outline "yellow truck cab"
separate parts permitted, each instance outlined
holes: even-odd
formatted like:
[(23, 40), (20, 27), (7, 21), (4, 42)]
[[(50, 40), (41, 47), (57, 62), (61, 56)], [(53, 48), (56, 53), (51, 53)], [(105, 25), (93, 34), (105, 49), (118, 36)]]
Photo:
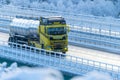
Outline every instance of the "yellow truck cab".
[(66, 53), (64, 52), (68, 51), (68, 26), (66, 24), (66, 20), (65, 22), (64, 18), (60, 17), (48, 17), (50, 18), (41, 17), (40, 19), (40, 23), (38, 31), (39, 37), (41, 48), (48, 50), (56, 51), (57, 52), (61, 52)]

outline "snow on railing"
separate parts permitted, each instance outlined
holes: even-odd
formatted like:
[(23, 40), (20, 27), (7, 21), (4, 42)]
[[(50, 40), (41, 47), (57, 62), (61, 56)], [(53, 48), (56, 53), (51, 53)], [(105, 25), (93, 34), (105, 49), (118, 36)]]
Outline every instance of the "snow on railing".
[(26, 45), (22, 45), (14, 43), (11, 43), (0, 41), (0, 57), (1, 57), (5, 58), (10, 59), (24, 63), (26, 63), (32, 65), (46, 67), (48, 67), (63, 71), (64, 72), (66, 72), (72, 74), (82, 75), (91, 71), (95, 70), (109, 73), (114, 79), (115, 80), (120, 80), (120, 66), (117, 66), (113, 65), (100, 62), (89, 60), (73, 56), (62, 54), (60, 54), (56, 52), (48, 51), (43, 49), (39, 49), (34, 47), (31, 47)]
[(109, 36), (116, 37), (120, 37), (120, 29), (119, 25), (115, 25), (113, 26), (109, 25), (99, 24), (96, 26), (85, 25), (81, 24), (80, 26), (76, 26), (72, 25), (74, 26), (70, 25), (70, 30), (72, 31), (73, 30), (77, 32), (84, 32), (97, 34)]
[(119, 53), (120, 55), (120, 35), (113, 35), (112, 33), (108, 35), (104, 34), (102, 34), (102, 33), (98, 31), (97, 33), (93, 33), (90, 31), (87, 32), (79, 29), (77, 28), (73, 29), (75, 28), (71, 29), (71, 30), (68, 37), (69, 37), (69, 43), (79, 45), (86, 45), (90, 47), (93, 46), (91, 47), (97, 48), (101, 50), (101, 49), (104, 50), (111, 52)]
[(6, 15), (0, 15), (0, 20), (2, 19), (5, 20), (3, 19), (8, 20), (12, 20), (14, 17)]

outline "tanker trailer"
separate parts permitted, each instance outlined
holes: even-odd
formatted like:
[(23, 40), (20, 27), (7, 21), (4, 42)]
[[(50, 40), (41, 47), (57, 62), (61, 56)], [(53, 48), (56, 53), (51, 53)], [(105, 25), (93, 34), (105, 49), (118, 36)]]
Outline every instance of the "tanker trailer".
[(10, 25), (10, 31), (9, 36), (10, 34), (9, 41), (10, 42), (18, 43), (20, 44), (27, 45), (39, 48), (42, 48), (48, 50), (59, 52), (66, 53), (67, 50), (68, 52), (68, 34), (69, 28), (66, 24), (66, 22), (63, 17), (58, 17), (54, 16), (56, 17), (41, 17), (40, 20), (32, 20), (16, 18), (13, 19), (11, 24)]

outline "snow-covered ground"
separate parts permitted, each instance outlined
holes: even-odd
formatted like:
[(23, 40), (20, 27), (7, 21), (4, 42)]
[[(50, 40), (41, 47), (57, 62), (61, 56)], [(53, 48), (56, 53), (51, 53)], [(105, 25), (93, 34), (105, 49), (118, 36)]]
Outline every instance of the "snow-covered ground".
[(12, 65), (9, 67), (7, 67), (7, 63), (6, 62), (2, 62), (4, 63), (0, 64), (0, 80), (63, 80), (63, 76), (62, 75), (59, 71), (51, 69), (45, 68), (42, 69), (38, 68), (31, 68), (25, 67), (19, 68), (17, 67), (17, 63), (10, 64)]
[[(0, 64), (0, 80), (64, 80), (63, 76), (62, 75), (60, 71), (59, 73), (59, 71), (47, 68), (35, 68), (23, 67), (19, 68), (21, 67), (17, 67), (17, 63), (10, 64), (12, 65), (9, 67), (7, 67), (7, 63), (6, 62), (2, 62), (4, 63)], [(80, 76), (72, 78), (71, 80), (112, 80), (111, 76), (109, 74), (101, 72), (93, 71), (91, 72), (86, 74), (82, 77)]]

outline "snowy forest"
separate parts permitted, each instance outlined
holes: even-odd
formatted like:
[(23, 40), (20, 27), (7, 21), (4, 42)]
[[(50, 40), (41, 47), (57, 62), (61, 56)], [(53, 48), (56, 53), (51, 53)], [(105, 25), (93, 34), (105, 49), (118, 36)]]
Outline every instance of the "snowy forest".
[(24, 7), (33, 8), (44, 9), (57, 10), (59, 11), (71, 13), (78, 14), (92, 15), (99, 16), (108, 16), (119, 17), (120, 15), (120, 0), (0, 0), (0, 5), (6, 5), (17, 6)]

